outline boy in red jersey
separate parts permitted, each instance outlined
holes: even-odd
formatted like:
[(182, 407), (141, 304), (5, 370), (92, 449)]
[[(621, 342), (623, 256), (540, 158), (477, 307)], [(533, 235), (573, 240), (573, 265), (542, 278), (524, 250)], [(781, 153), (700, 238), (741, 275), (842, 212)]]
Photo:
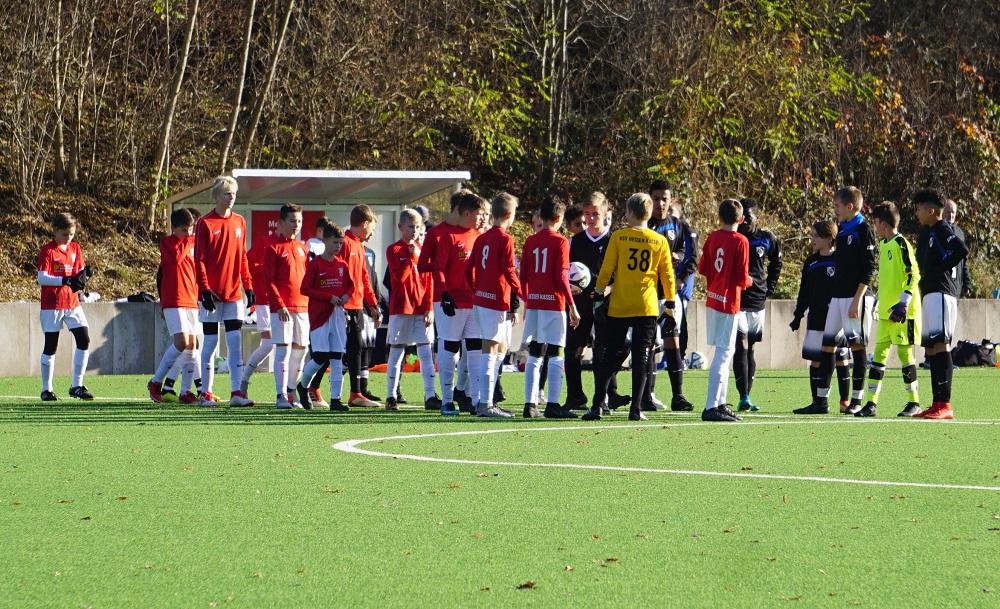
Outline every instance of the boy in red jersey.
[(377, 218), (368, 205), (355, 205), (350, 214), (351, 227), (346, 233), (343, 246), (337, 256), (346, 263), (352, 283), (358, 288), (344, 305), (347, 318), (347, 345), (346, 356), (350, 379), (350, 394), (348, 406), (378, 408), (378, 403), (366, 398), (362, 393), (363, 386), (361, 374), (362, 364), (362, 332), (364, 325), (364, 304), (370, 308), (377, 329), (381, 322), (377, 299), (372, 287), (367, 267), (364, 243), (374, 231)]
[(344, 244), (345, 232), (340, 226), (332, 223), (323, 228), (324, 252), (310, 261), (307, 266), (300, 290), (309, 300), (308, 309), (312, 355), (296, 388), (303, 405), (310, 399), (309, 387), (313, 379), (329, 365), (330, 369), (330, 410), (344, 412), (350, 409), (340, 401), (343, 382), (343, 356), (347, 347), (346, 319), (343, 305), (348, 302), (355, 291), (355, 284), (350, 276), (348, 265), (338, 256)]
[(279, 235), (275, 233), (254, 238), (253, 244), (247, 254), (247, 259), (253, 285), (257, 287), (256, 294), (259, 300), (254, 306), (260, 343), (245, 362), (240, 381), (240, 391), (248, 395), (250, 378), (263, 361), (273, 350), (270, 302), (271, 296), (267, 282), (264, 275), (264, 259), (266, 250), (279, 239)]
[(473, 317), (475, 324), (475, 331), (482, 341), (482, 351), (478, 374), (470, 369), (471, 376), (478, 376), (479, 382), (476, 412), (478, 417), (501, 418), (510, 418), (512, 413), (494, 405), (494, 387), (506, 348), (510, 323), (508, 312), (516, 316), (520, 303), (521, 286), (515, 270), (514, 245), (513, 238), (505, 232), (513, 222), (519, 199), (505, 192), (496, 196), (490, 203), (493, 226), (475, 240), (471, 255), (465, 264), (465, 276), (473, 295)]
[(76, 220), (70, 213), (60, 213), (53, 217), (53, 239), (40, 249), (37, 280), (41, 287), (40, 321), (45, 338), (41, 361), (42, 388), (41, 401), (54, 401), (58, 399), (53, 390), (54, 358), (58, 344), (59, 332), (64, 323), (73, 335), (76, 343), (73, 359), (73, 377), (69, 395), (78, 399), (92, 400), (93, 396), (82, 383), (89, 358), (89, 333), (87, 321), (79, 302), (78, 292), (84, 288), (93, 271), (85, 265), (80, 245), (73, 242), (76, 232)]
[[(458, 206), (463, 196), (472, 194), (470, 190), (462, 188), (450, 196), (450, 214), (446, 220), (429, 228), (424, 235), (417, 267), (418, 272), (431, 274), (433, 284), (432, 304), (435, 321), (435, 334), (438, 340), (436, 347), (438, 355), (444, 352), (443, 339), (440, 332), (437, 328), (444, 316), (442, 311), (440, 298), (444, 287), (438, 283), (438, 278), (433, 272), (435, 255), (437, 251), (437, 245), (442, 235), (446, 234), (457, 229), (459, 218)], [(471, 400), (466, 393), (468, 381), (467, 350), (461, 349), (453, 395), (454, 401), (462, 410), (471, 411)], [(425, 410), (440, 410), (440, 404), (437, 408), (432, 404), (425, 404)]]
[(540, 416), (535, 401), (539, 391), (541, 367), (544, 359), (548, 358), (548, 397), (544, 413), (545, 418), (577, 418), (576, 414), (559, 404), (562, 387), (563, 369), (563, 349), (566, 343), (567, 329), (567, 304), (569, 308), (569, 327), (576, 328), (579, 323), (580, 317), (573, 299), (568, 277), (569, 265), (569, 241), (558, 233), (566, 207), (562, 199), (549, 196), (544, 199), (537, 214), (543, 227), (525, 240), (521, 257), (520, 276), (526, 309), (523, 341), (528, 344), (529, 355), (525, 370), (525, 395), (524, 418), (536, 418)]
[(749, 272), (749, 241), (736, 231), (744, 212), (741, 203), (734, 199), (726, 199), (719, 206), (719, 218), (720, 228), (710, 234), (704, 245), (697, 272), (707, 278), (706, 325), (709, 345), (716, 348), (709, 374), (709, 383), (706, 407), (702, 414), (702, 421), (734, 422), (741, 420), (725, 402), (728, 388), (728, 368), (735, 352), (737, 325), (736, 317), (740, 310), (742, 290), (753, 285)]
[(253, 306), (256, 300), (247, 262), (245, 245), (246, 235), (245, 219), (232, 211), (238, 188), (235, 178), (220, 175), (215, 181), (211, 190), (215, 208), (200, 219), (195, 229), (195, 267), (200, 299), (199, 318), (203, 325), (205, 339), (201, 356), (203, 380), (202, 406), (213, 407), (219, 405), (212, 392), (214, 377), (214, 362), (218, 344), (219, 322), (224, 324), (230, 372), (231, 393), (230, 406), (252, 406), (253, 402), (239, 389), (243, 366), (241, 330), (245, 311), (243, 297), (245, 293), (248, 306)]
[(470, 193), (461, 196), (458, 206), (460, 224), (452, 230), (440, 235), (433, 261), (435, 284), (441, 286), (441, 316), (437, 317), (438, 330), (444, 347), (439, 351), (438, 360), (442, 390), (442, 415), (454, 416), (460, 413), (455, 404), (455, 372), (463, 339), (468, 352), (469, 384), (469, 393), (475, 395), (479, 386), (477, 375), (480, 368), (482, 342), (472, 316), (473, 294), (465, 275), (465, 267), (479, 233), (475, 228), (481, 211), (486, 205), (486, 201), (477, 195)]
[[(285, 203), (280, 211), (277, 239), (264, 253), (264, 275), (270, 295), (271, 324), (275, 351), (274, 375), (277, 394), (276, 409), (302, 408), (306, 406), (296, 398), (293, 389), (289, 387), (290, 380), (296, 384), (301, 373), (309, 334), (308, 309), (308, 297), (302, 294), (301, 287), (308, 258), (306, 245), (295, 237), (301, 229), (302, 219), (301, 206)], [(291, 343), (291, 354), (288, 348)]]
[(390, 281), (388, 340), (389, 350), (387, 370), (388, 376), (388, 396), (385, 410), (397, 410), (398, 381), (406, 345), (416, 345), (424, 384), (425, 409), (440, 409), (442, 403), (435, 393), (435, 380), (433, 356), (430, 345), (433, 339), (434, 314), (431, 304), (432, 294), (431, 277), (429, 273), (419, 273), (417, 267), (421, 249), (416, 239), (423, 221), (420, 215), (416, 210), (408, 209), (402, 212), (398, 226), (402, 238), (386, 249), (387, 271)]
[(193, 375), (198, 366), (198, 351), (196, 339), (196, 330), (198, 322), (198, 301), (194, 267), (194, 238), (193, 234), (194, 218), (188, 210), (183, 208), (174, 211), (171, 215), (172, 234), (164, 237), (159, 243), (162, 278), (160, 289), (160, 301), (164, 319), (173, 341), (164, 354), (154, 375), (147, 386), (150, 397), (154, 402), (162, 402), (163, 379), (174, 365), (179, 363), (182, 375), (181, 395), (179, 401), (186, 404), (198, 403), (198, 398), (190, 391)]

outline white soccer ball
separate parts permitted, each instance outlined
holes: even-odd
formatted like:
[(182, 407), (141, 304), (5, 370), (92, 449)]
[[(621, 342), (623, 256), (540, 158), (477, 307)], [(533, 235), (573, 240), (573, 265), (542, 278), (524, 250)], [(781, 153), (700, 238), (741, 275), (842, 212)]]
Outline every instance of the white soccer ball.
[(574, 295), (582, 293), (591, 284), (592, 276), (589, 268), (585, 264), (575, 261), (570, 264), (569, 273), (568, 273), (571, 290)]
[(706, 362), (704, 356), (700, 352), (694, 351), (689, 354), (687, 360), (687, 364), (689, 369), (693, 369), (698, 370), (706, 368)]
[(220, 356), (215, 358), (214, 364), (216, 373), (227, 373), (230, 371), (228, 362), (226, 358)]

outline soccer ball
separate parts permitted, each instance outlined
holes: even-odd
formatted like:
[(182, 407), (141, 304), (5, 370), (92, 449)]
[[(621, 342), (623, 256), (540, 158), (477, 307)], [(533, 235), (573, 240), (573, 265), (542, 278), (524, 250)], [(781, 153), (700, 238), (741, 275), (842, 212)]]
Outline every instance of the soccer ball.
[(582, 293), (591, 283), (592, 278), (590, 270), (585, 264), (577, 261), (570, 263), (569, 274), (569, 282), (573, 295)]
[(214, 365), (216, 373), (227, 373), (230, 371), (228, 362), (226, 358), (220, 356), (215, 358)]
[(694, 351), (689, 354), (686, 364), (689, 369), (693, 369), (698, 370), (706, 368), (706, 362), (704, 356), (700, 352)]

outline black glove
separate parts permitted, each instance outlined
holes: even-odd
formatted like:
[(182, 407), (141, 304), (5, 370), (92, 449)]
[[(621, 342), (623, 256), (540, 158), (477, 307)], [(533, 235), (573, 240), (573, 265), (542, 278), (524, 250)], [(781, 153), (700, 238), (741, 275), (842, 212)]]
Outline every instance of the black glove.
[(789, 325), (790, 329), (793, 331), (797, 331), (799, 330), (802, 317), (798, 315), (795, 315)]
[(209, 312), (214, 312), (216, 308), (215, 301), (222, 301), (219, 296), (211, 290), (206, 290), (201, 293), (200, 298), (202, 306)]
[(88, 280), (93, 274), (93, 270), (88, 265), (74, 275), (65, 277), (63, 279), (63, 285), (69, 285), (73, 292), (78, 292), (84, 289)]
[(256, 296), (253, 290), (245, 289), (244, 292), (247, 302), (247, 308), (254, 306), (256, 302)]
[(509, 312), (516, 314), (520, 308), (521, 302), (519, 296), (515, 293), (511, 293), (511, 302)]
[(600, 324), (605, 324), (608, 320), (608, 302), (603, 294), (598, 294), (595, 290), (593, 298), (593, 308), (595, 323)]
[(443, 312), (448, 316), (451, 317), (455, 316), (456, 312), (456, 306), (454, 301), (451, 297), (449, 293), (446, 291), (441, 294), (441, 304)]

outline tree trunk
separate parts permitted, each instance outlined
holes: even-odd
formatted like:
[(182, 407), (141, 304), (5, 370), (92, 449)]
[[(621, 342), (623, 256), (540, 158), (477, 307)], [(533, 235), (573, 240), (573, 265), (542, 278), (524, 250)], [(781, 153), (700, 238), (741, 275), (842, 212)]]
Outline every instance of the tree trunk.
[(182, 51), (180, 61), (177, 67), (169, 98), (165, 107), (155, 160), (156, 166), (155, 175), (150, 191), (147, 217), (149, 231), (153, 230), (155, 226), (156, 212), (159, 196), (159, 190), (165, 164), (174, 114), (181, 89), (196, 23), (199, 0), (189, 0), (188, 26)]
[(275, 77), (276, 69), (284, 39), (286, 35), (291, 15), (294, 5), (294, 0), (289, 0), (283, 16), (279, 32), (274, 43), (268, 74), (263, 87), (258, 97), (252, 114), (247, 136), (243, 146), (242, 165), (246, 167), (249, 161), (250, 152), (262, 112), (264, 104)]
[(53, 105), (55, 124), (54, 134), (55, 164), (54, 180), (57, 185), (64, 185), (66, 180), (65, 159), (65, 141), (63, 112), (64, 108), (64, 93), (65, 73), (62, 66), (62, 45), (63, 41), (62, 22), (62, 0), (58, 0), (56, 7), (55, 36), (53, 55), (53, 90), (54, 96)]
[(217, 174), (223, 174), (226, 170), (228, 158), (239, 116), (247, 68), (252, 32), (256, 0), (248, 0), (248, 4), (244, 39), (243, 52), (237, 86), (234, 93), (232, 109), (224, 143), (221, 151)]

